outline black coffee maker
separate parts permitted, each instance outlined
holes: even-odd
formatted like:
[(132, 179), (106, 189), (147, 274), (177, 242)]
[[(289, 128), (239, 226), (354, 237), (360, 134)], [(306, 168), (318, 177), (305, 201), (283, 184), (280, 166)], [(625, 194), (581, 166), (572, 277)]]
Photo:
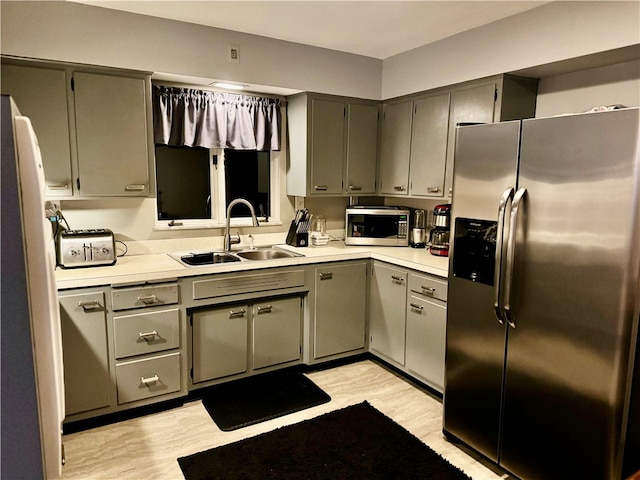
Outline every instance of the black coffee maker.
[(429, 238), (429, 250), (432, 255), (439, 256), (448, 256), (449, 250), (450, 226), (450, 220), (451, 204), (443, 204), (435, 206), (433, 213), (433, 220)]

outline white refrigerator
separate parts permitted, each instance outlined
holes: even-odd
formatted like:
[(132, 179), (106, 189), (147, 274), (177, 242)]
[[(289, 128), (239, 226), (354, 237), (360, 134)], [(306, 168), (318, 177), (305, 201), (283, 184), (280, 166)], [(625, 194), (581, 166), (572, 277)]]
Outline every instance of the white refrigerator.
[(2, 443), (1, 478), (39, 478), (54, 479), (60, 477), (63, 462), (62, 425), (64, 417), (64, 390), (60, 318), (54, 272), (55, 266), (55, 254), (50, 221), (45, 218), (44, 199), (45, 186), (41, 155), (36, 136), (29, 119), (21, 115), (11, 97), (3, 95), (1, 99), (1, 229), (1, 373), (2, 395), (1, 400)]

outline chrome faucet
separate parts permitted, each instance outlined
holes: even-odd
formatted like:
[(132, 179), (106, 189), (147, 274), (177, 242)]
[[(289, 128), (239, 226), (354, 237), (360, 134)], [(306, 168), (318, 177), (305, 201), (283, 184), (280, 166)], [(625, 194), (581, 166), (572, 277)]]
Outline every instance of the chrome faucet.
[(259, 224), (253, 207), (250, 202), (246, 200), (241, 198), (237, 198), (230, 202), (227, 209), (226, 216), (226, 224), (224, 242), (224, 251), (231, 251), (231, 245), (240, 243), (239, 234), (237, 238), (232, 239), (230, 233), (230, 225), (231, 211), (234, 206), (240, 203), (245, 205), (249, 208), (252, 220), (253, 226), (255, 227), (259, 226)]

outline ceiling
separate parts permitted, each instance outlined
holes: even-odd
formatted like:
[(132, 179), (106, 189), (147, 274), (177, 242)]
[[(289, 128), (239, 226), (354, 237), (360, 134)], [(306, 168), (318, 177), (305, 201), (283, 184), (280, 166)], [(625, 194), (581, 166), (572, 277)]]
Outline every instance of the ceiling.
[(459, 1), (455, 0), (441, 1), (422, 0), (406, 1), (363, 0), (357, 1), (273, 1), (269, 0), (253, 1), (238, 0), (234, 1), (177, 1), (71, 0), (86, 4), (225, 29), (382, 59), (431, 43), (456, 34), (532, 9), (549, 2), (545, 1)]

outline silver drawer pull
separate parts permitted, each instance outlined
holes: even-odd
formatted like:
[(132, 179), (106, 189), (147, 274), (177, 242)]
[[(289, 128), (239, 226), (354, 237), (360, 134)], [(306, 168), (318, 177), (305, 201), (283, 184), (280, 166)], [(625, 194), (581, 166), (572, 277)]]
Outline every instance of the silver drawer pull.
[(148, 378), (142, 377), (141, 376), (140, 382), (145, 385), (147, 385), (158, 382), (159, 381), (159, 377), (158, 375), (154, 375), (151, 377), (146, 377)]
[(143, 191), (146, 189), (146, 185), (142, 184), (129, 184), (131, 185), (127, 185), (125, 188), (126, 191)]
[(410, 303), (410, 306), (414, 309), (421, 311), (425, 308), (424, 307), (420, 305), (414, 303)]
[(332, 272), (320, 272), (319, 275), (320, 280), (331, 280), (333, 275)]
[(241, 309), (236, 311), (230, 310), (229, 317), (230, 318), (239, 317), (243, 317), (246, 312), (244, 309)]
[(427, 190), (430, 193), (437, 193), (441, 191), (440, 187), (428, 187)]
[(424, 293), (431, 295), (434, 295), (436, 291), (436, 288), (423, 285), (421, 287)]
[(144, 333), (142, 332), (139, 333), (139, 335), (138, 339), (142, 339), (146, 341), (148, 341), (152, 339), (152, 337), (159, 336), (157, 331), (155, 330), (153, 331)]
[(406, 189), (406, 187), (404, 186), (395, 186), (393, 187), (395, 191), (405, 191)]
[(89, 311), (101, 308), (102, 307), (99, 300), (95, 299), (97, 300), (83, 301), (78, 302), (78, 306), (83, 308), (84, 311)]
[(358, 186), (350, 185), (349, 188), (350, 190), (355, 191), (361, 191), (362, 189), (362, 187)]
[(139, 301), (145, 304), (151, 304), (157, 302), (157, 297), (155, 294), (151, 294), (153, 295), (143, 296), (142, 295), (138, 297), (138, 301)]
[(400, 276), (392, 275), (391, 277), (393, 281), (400, 283), (402, 283), (404, 282), (404, 278)]
[(65, 190), (69, 189), (69, 186), (66, 184), (50, 184), (52, 185), (47, 185), (47, 189), (52, 190)]
[(328, 186), (322, 185), (315, 185), (314, 187), (316, 191), (326, 191), (328, 190)]
[(272, 309), (272, 305), (269, 304), (263, 307), (258, 306), (256, 309), (257, 310), (257, 314), (267, 313), (271, 313)]

